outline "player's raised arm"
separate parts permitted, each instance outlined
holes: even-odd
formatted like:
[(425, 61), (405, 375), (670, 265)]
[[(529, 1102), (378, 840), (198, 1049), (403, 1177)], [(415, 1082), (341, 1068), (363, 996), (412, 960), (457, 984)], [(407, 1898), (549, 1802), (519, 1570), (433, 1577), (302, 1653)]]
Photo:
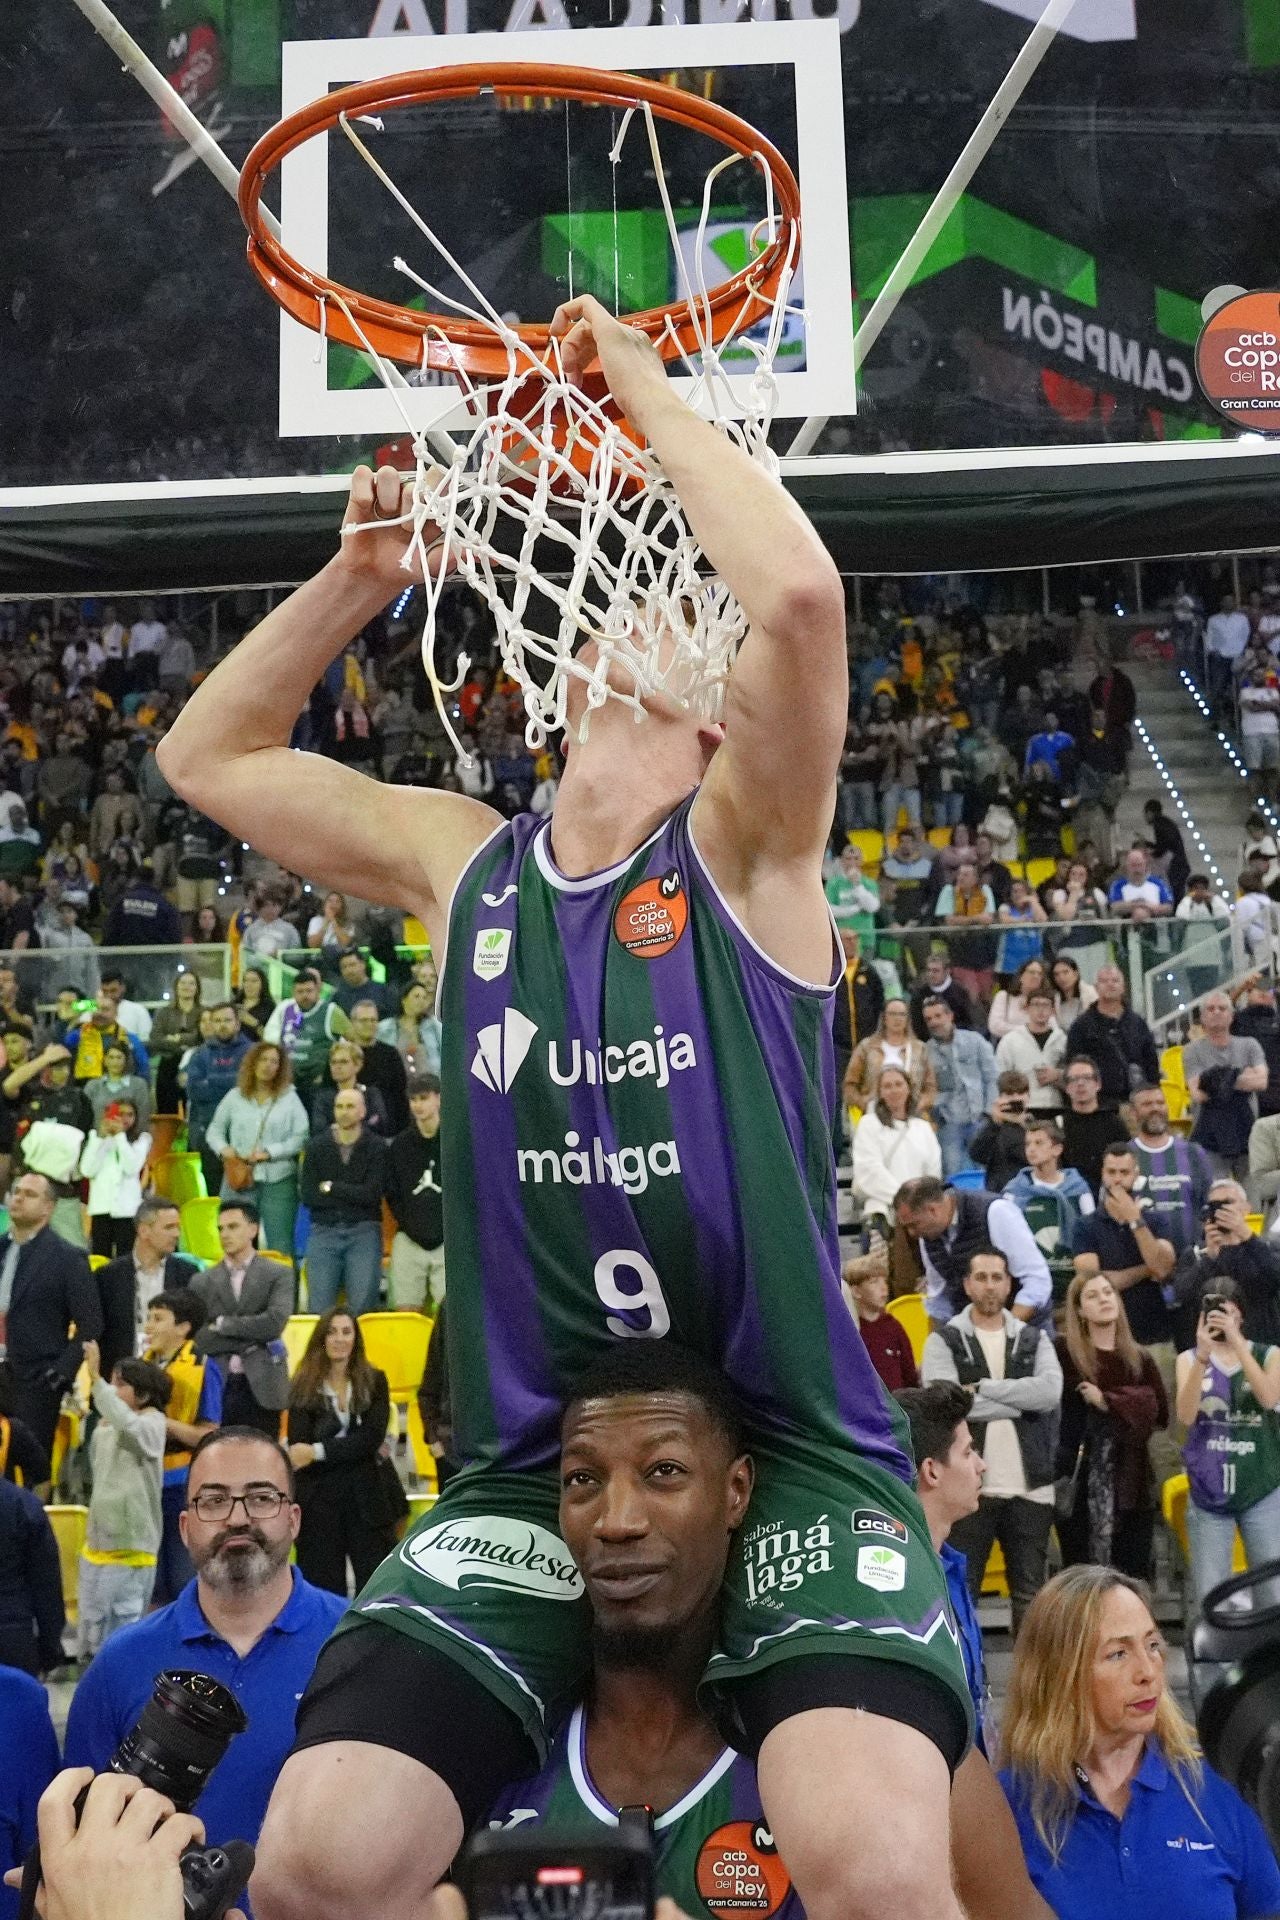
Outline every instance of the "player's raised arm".
[(634, 426), (644, 434), (673, 485), (699, 545), (740, 602), (752, 627), (730, 675), (724, 747), (715, 757), (698, 805), (730, 813), (732, 837), (747, 858), (754, 846), (770, 860), (811, 859), (829, 833), (847, 713), (847, 674), (843, 591), (839, 574), (809, 520), (782, 487), (715, 428), (698, 417), (677, 395), (656, 352), (644, 335), (619, 323), (599, 302), (586, 295), (560, 307), (552, 329), (562, 335), (566, 370), (575, 376), (598, 356), (613, 397)]
[[(444, 932), (439, 923), (459, 870), (499, 819), (491, 810), (462, 796), (386, 785), (321, 756), (293, 751), (288, 744), (295, 722), (326, 669), (355, 635), (411, 578), (399, 565), (408, 540), (404, 527), (391, 525), (374, 532), (346, 535), (335, 558), (266, 617), (204, 681), (156, 750), (161, 771), (182, 797), (261, 852), (327, 886), (412, 911), (425, 920), (435, 942)], [(402, 487), (395, 469), (356, 468), (344, 525), (392, 519), (401, 511)]]

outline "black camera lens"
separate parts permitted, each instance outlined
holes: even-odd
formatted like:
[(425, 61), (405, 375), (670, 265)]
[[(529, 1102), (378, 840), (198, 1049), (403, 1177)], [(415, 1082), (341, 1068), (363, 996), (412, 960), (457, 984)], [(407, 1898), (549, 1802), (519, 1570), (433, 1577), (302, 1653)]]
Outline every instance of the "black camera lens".
[(110, 1763), (110, 1771), (141, 1778), (148, 1786), (168, 1797), (180, 1811), (190, 1811), (233, 1737), (247, 1727), (247, 1717), (232, 1693), (224, 1685), (197, 1671), (171, 1670), (162, 1673), (134, 1729), (123, 1739)]

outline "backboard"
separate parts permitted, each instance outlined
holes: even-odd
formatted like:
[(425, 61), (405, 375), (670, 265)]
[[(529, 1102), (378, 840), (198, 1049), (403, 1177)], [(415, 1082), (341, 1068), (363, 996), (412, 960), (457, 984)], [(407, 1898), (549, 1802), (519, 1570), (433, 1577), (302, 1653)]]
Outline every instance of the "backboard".
[[(1231, 438), (1195, 387), (1192, 348), (1210, 288), (1276, 282), (1274, 121), (1280, 104), (1280, 10), (1272, 0), (1078, 0), (916, 269), (854, 380), (851, 342), (1040, 17), (1048, 0), (263, 0), (118, 0), (118, 18), (166, 71), (237, 166), (259, 134), (307, 91), (398, 66), (523, 53), (672, 74), (732, 107), (795, 158), (807, 203), (802, 310), (779, 361), (793, 388), (774, 440), (783, 452), (806, 414), (827, 422), (812, 451), (816, 461), (968, 449), (996, 458), (1010, 449)], [(245, 267), (237, 212), (70, 2), (6, 9), (0, 60), (4, 298), (0, 308), (0, 501), (46, 486), (106, 489), (199, 483), (212, 489), (342, 472), (400, 430), (357, 358), (290, 334)], [(630, 300), (674, 281), (672, 251), (654, 223), (654, 184), (634, 126), (619, 171), (607, 166), (607, 137), (532, 99), (521, 113), (447, 113), (415, 144), (411, 133), (382, 136), (473, 272), (513, 311), (543, 317), (573, 283)], [(299, 156), (281, 209), (339, 273), (394, 280), (385, 209), (349, 154)], [(753, 207), (727, 191), (709, 236), (718, 261), (740, 264)], [(696, 158), (671, 147), (678, 213), (689, 230)]]

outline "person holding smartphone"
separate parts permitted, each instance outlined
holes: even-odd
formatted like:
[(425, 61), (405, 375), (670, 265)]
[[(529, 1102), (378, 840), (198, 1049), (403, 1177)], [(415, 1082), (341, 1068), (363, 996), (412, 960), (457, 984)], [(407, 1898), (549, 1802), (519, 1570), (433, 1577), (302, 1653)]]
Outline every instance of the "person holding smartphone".
[(987, 1117), (974, 1134), (969, 1149), (971, 1158), (984, 1170), (984, 1185), (989, 1191), (1002, 1191), (1026, 1164), (1025, 1129), (1029, 1113), (1029, 1083), (1027, 1075), (1019, 1070), (1009, 1070), (999, 1073), (997, 1096)]
[(1190, 1483), (1188, 1527), (1192, 1577), (1198, 1606), (1210, 1591), (1231, 1575), (1236, 1527), (1242, 1535), (1249, 1568), (1280, 1558), (1280, 1347), (1245, 1339), (1240, 1291), (1228, 1276), (1215, 1276), (1202, 1297), (1194, 1349), (1178, 1354), (1176, 1414), (1189, 1430), (1183, 1452)]

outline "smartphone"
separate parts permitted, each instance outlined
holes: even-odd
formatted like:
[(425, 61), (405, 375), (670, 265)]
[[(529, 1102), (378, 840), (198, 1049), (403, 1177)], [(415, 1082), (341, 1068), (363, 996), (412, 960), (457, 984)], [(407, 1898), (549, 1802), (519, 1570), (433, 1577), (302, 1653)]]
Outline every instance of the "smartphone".
[(652, 1920), (654, 1908), (654, 1861), (647, 1810), (624, 1809), (617, 1829), (589, 1839), (556, 1836), (554, 1827), (531, 1834), (524, 1828), (480, 1833), (470, 1842), (459, 1861), (455, 1877), (466, 1900), (470, 1920)]
[[(1206, 1318), (1210, 1313), (1224, 1309), (1227, 1304), (1226, 1298), (1219, 1293), (1210, 1291), (1201, 1296), (1201, 1315)], [(1224, 1336), (1219, 1332), (1211, 1332), (1211, 1338), (1221, 1340)]]

